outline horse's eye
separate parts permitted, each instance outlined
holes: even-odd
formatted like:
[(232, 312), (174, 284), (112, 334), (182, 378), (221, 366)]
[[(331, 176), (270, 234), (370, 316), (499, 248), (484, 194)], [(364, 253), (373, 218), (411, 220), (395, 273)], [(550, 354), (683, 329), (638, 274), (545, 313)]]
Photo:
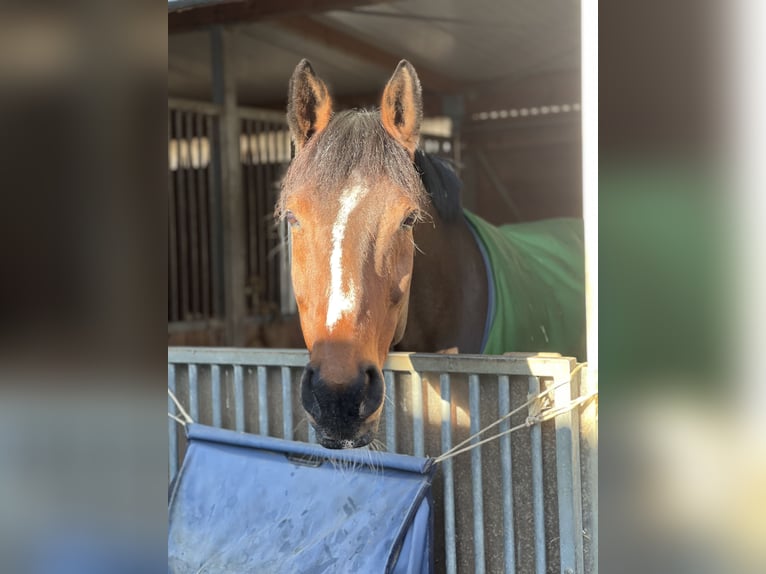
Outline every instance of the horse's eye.
[(291, 227), (300, 227), (300, 223), (299, 222), (295, 216), (291, 211), (288, 211), (284, 213), (284, 218), (288, 223)]
[(419, 217), (419, 213), (417, 211), (413, 211), (403, 220), (401, 224), (402, 228), (407, 229), (411, 229), (417, 221)]

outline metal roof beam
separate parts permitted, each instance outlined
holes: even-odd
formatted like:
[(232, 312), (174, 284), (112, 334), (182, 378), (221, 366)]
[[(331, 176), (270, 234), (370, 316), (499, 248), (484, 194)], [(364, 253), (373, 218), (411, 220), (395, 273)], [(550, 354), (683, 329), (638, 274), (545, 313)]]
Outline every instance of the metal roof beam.
[(230, 24), (279, 18), (290, 15), (302, 15), (337, 10), (351, 9), (360, 6), (381, 3), (381, 0), (224, 0), (222, 1), (198, 2), (175, 7), (171, 2), (169, 6), (168, 21), (168, 32), (173, 33), (189, 31), (198, 28), (218, 24)]

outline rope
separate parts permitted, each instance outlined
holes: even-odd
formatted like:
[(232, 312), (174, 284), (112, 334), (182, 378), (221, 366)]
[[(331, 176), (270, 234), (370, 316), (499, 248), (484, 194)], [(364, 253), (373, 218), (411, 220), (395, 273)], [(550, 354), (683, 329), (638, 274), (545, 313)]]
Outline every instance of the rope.
[[(598, 391), (591, 392), (575, 399), (565, 406), (553, 409), (549, 409), (527, 417), (525, 422), (472, 444), (468, 445), (469, 442), (477, 438), (519, 412), (545, 397), (558, 388), (571, 382), (572, 377), (588, 363), (580, 363), (569, 373), (569, 378), (542, 391), (497, 420), (454, 446), (433, 460), (439, 463), (492, 441), (521, 429), (528, 428), (542, 423), (574, 409), (598, 395)], [(181, 415), (181, 418), (169, 412), (167, 416), (184, 426), (194, 421), (181, 404), (172, 391), (168, 387), (168, 395), (172, 400)]]
[(168, 412), (168, 416), (183, 425), (190, 423), (194, 423), (194, 421), (190, 415), (186, 411), (170, 389), (168, 387), (168, 395), (173, 401), (176, 407), (183, 418), (182, 420), (175, 416)]
[(172, 419), (183, 426), (185, 426), (187, 423), (185, 421), (178, 417), (168, 412), (168, 417)]
[(530, 406), (535, 402), (543, 398), (552, 391), (570, 382), (573, 375), (581, 369), (587, 363), (583, 363), (578, 365), (571, 371), (568, 379), (561, 382), (530, 398), (530, 399), (496, 421), (453, 447), (438, 457), (437, 461), (444, 458), (448, 458), (449, 454), (459, 449), (492, 428), (521, 411)]
[(570, 383), (573, 376), (588, 363), (581, 363), (570, 372), (569, 378), (547, 389), (532, 397), (522, 404), (502, 417), (456, 445), (434, 459), (438, 463), (473, 449), (481, 445), (521, 429), (528, 428), (570, 411), (598, 394), (597, 391), (578, 397), (565, 406), (543, 412), (527, 417), (525, 422), (505, 431), (496, 434), (475, 443), (465, 446), (470, 442), (537, 401), (546, 397), (549, 393), (566, 384)]

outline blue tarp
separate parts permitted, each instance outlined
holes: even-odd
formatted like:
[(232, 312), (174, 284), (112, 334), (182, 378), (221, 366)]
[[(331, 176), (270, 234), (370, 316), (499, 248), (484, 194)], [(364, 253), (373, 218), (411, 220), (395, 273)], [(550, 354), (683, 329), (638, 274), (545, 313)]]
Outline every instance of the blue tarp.
[(431, 573), (433, 569), (433, 520), (430, 487), (435, 468), (430, 459), (358, 450), (331, 451), (312, 445), (190, 424), (187, 428), (188, 450), (170, 493), (168, 553), (169, 571), (175, 574), (198, 573), (318, 574), (323, 573)]

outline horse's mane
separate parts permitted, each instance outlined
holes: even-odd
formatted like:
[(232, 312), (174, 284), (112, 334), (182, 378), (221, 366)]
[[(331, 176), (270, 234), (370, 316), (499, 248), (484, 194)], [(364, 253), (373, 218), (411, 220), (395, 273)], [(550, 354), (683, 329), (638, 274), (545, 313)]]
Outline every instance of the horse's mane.
[(430, 200), (440, 218), (446, 222), (454, 222), (462, 215), (461, 190), (462, 184), (451, 163), (446, 159), (428, 154), (418, 149), (415, 155), (415, 164)]
[(353, 178), (366, 178), (372, 180), (387, 178), (406, 192), (418, 203), (422, 203), (425, 199), (421, 182), (408, 154), (383, 128), (377, 111), (352, 110), (336, 113), (327, 128), (310, 139), (290, 164), (282, 184), (283, 190), (277, 208), (280, 212), (285, 202), (285, 190), (296, 189), (309, 185), (319, 194), (318, 200), (323, 201), (322, 195), (333, 192), (347, 185)]
[(334, 191), (347, 184), (349, 178), (361, 176), (374, 179), (386, 176), (420, 203), (424, 201), (423, 188), (439, 216), (445, 222), (454, 222), (462, 213), (460, 194), (461, 182), (448, 160), (416, 150), (414, 170), (408, 153), (388, 135), (381, 123), (378, 111), (350, 110), (335, 114), (327, 128), (309, 140), (303, 150), (295, 156), (286, 173), (282, 185), (283, 190), (277, 206), (277, 212), (281, 214), (285, 201), (285, 190), (294, 189), (310, 185), (320, 194)]

